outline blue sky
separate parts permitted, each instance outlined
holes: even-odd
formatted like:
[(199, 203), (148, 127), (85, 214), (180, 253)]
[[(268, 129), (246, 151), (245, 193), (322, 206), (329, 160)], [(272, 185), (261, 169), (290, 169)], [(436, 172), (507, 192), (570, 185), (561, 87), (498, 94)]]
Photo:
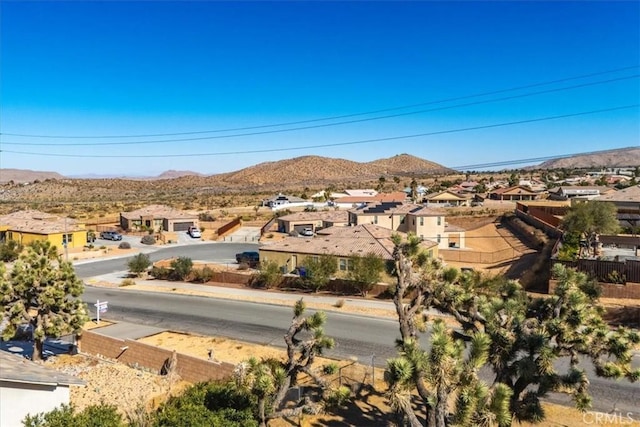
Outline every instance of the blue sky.
[[(0, 167), (58, 171), (63, 174), (153, 175), (169, 169), (190, 170), (208, 174), (231, 171), (262, 162), (313, 154), (365, 162), (406, 153), (453, 167), (637, 146), (640, 140), (640, 115), (638, 107), (574, 115), (640, 104), (640, 2), (520, 2), (231, 2), (209, 1), (179, 2), (79, 2), (21, 2), (8, 0), (0, 5)], [(272, 125), (313, 120), (419, 105), (370, 114), (281, 126)], [(440, 133), (558, 116), (568, 117), (458, 132)], [(266, 126), (249, 130), (149, 137), (134, 137), (243, 128)], [(470, 96), (565, 79), (570, 80), (476, 97)], [(114, 136), (109, 138), (77, 138), (73, 136)], [(411, 134), (421, 137), (391, 139)]]

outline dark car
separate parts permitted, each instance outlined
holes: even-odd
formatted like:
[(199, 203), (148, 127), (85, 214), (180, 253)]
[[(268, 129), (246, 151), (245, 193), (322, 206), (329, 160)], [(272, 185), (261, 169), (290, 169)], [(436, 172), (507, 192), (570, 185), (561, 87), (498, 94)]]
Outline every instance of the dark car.
[(237, 262), (240, 263), (245, 263), (251, 265), (249, 266), (254, 266), (258, 264), (259, 262), (259, 253), (254, 251), (246, 251), (241, 253), (237, 253), (235, 256)]
[(122, 235), (115, 231), (104, 231), (100, 233), (100, 238), (102, 239), (109, 240), (118, 241), (122, 240)]

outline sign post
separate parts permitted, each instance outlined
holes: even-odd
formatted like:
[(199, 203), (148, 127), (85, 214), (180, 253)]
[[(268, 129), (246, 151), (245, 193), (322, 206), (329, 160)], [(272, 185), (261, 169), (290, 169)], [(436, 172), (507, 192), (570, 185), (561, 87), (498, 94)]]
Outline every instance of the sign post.
[(108, 301), (105, 301), (101, 302), (97, 300), (96, 304), (93, 305), (96, 307), (96, 322), (99, 326), (100, 318), (100, 314), (102, 313), (106, 313), (108, 310)]

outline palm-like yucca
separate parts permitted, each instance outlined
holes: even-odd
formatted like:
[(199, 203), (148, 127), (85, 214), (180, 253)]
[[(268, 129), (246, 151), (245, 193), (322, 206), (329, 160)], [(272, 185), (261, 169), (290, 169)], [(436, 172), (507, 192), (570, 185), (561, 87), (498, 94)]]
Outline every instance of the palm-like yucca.
[[(317, 312), (310, 316), (304, 317), (306, 306), (301, 298), (294, 304), (292, 321), (284, 337), (287, 348), (287, 357), (285, 361), (270, 359), (259, 361), (254, 358), (248, 360), (239, 365), (235, 372), (236, 383), (256, 397), (258, 404), (258, 417), (261, 426), (266, 426), (268, 420), (288, 416), (294, 416), (303, 413), (314, 413), (322, 410), (322, 404), (306, 396), (298, 404), (295, 408), (282, 408), (282, 404), (288, 391), (297, 384), (299, 375), (305, 374), (323, 391), (328, 389), (328, 383), (313, 366), (316, 356), (321, 354), (326, 349), (334, 347), (334, 340), (326, 335), (324, 331), (327, 315), (323, 312)], [(307, 332), (304, 339), (298, 337), (303, 332)]]

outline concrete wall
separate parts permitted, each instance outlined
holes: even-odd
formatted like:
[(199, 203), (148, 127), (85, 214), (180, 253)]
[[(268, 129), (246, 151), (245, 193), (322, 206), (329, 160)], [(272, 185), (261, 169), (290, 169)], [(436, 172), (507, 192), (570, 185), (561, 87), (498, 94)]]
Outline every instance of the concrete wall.
[(7, 427), (22, 426), (22, 420), (29, 414), (33, 415), (43, 412), (49, 412), (63, 404), (69, 404), (70, 391), (68, 386), (60, 386), (20, 383), (5, 381), (0, 381), (0, 426)]
[[(110, 337), (91, 331), (84, 331), (79, 340), (79, 351), (86, 354), (103, 356), (130, 365), (139, 366), (160, 373), (164, 363), (172, 357), (173, 352), (168, 350), (131, 340), (122, 340)], [(229, 378), (233, 374), (234, 365), (223, 362), (215, 362), (178, 353), (177, 360), (176, 372), (183, 380), (194, 383), (211, 380), (221, 380)], [(127, 350), (121, 350), (126, 346)]]

